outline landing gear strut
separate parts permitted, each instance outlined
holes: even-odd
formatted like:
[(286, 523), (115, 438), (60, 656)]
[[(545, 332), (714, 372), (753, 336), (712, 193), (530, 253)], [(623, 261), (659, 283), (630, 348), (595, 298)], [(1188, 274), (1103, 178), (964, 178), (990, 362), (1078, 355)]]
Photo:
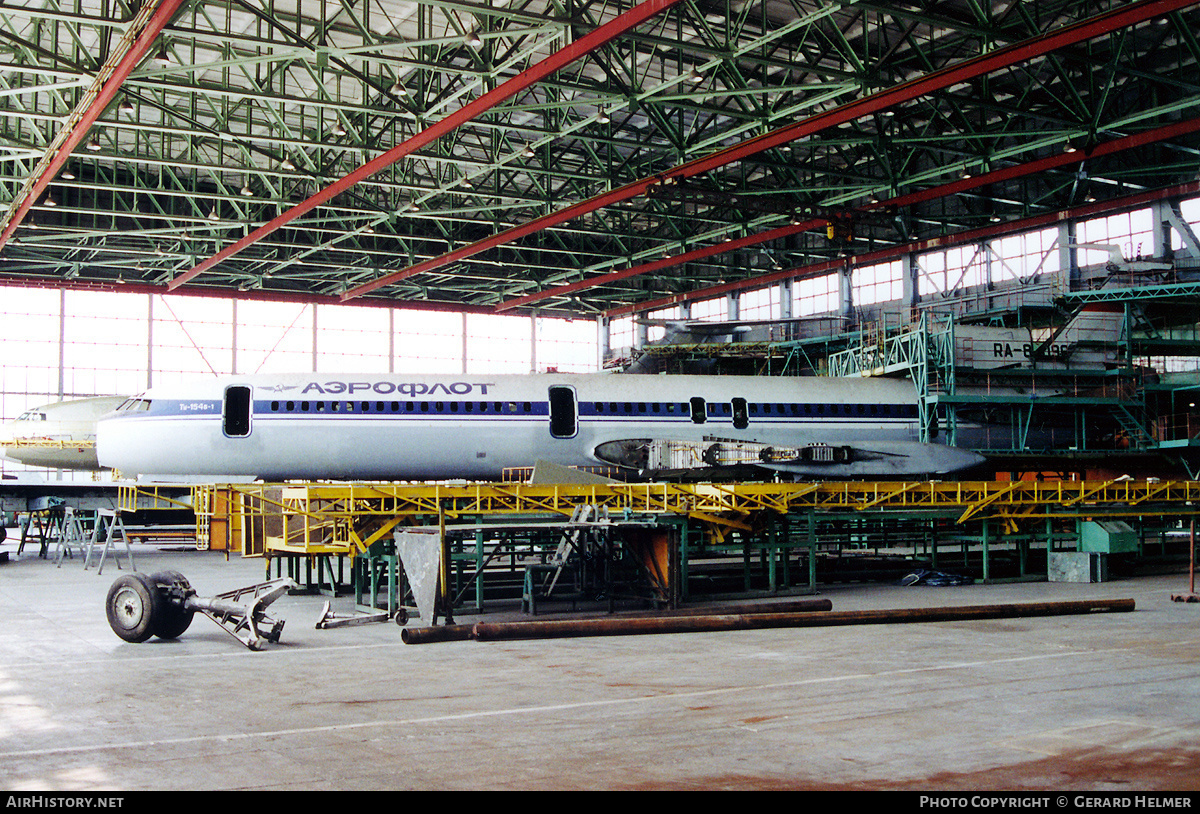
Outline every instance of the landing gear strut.
[(176, 638), (186, 632), (197, 610), (207, 616), (251, 650), (262, 650), (265, 642), (278, 642), (284, 623), (268, 617), (264, 609), (297, 585), (290, 578), (279, 579), (223, 593), (210, 598), (200, 598), (183, 575), (175, 571), (162, 571), (148, 576), (137, 572), (120, 576), (110, 588), (106, 600), (106, 613), (111, 628), (124, 641), (141, 643), (155, 636), (164, 639)]

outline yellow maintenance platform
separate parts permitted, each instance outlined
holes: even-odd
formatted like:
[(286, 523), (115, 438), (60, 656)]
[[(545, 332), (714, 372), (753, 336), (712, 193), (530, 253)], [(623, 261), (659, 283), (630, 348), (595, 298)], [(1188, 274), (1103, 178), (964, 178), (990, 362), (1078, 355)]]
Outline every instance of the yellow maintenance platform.
[(939, 514), (962, 524), (972, 520), (996, 520), (1009, 529), (1027, 519), (1120, 518), (1166, 514), (1181, 518), (1200, 513), (1200, 481), (1111, 480), (1107, 481), (971, 481), (767, 483), (639, 483), (532, 485), (502, 483), (426, 484), (333, 483), (205, 485), (194, 489), (193, 504), (200, 517), (241, 517), (244, 521), (277, 517), (282, 545), (313, 546), (316, 529), (334, 530), (333, 536), (323, 535), (326, 544), (350, 553), (363, 551), (396, 526), (418, 518), (471, 519), (542, 515), (568, 519), (581, 504), (606, 508), (610, 516), (649, 515), (688, 519), (702, 524), (718, 543), (732, 530), (754, 531), (765, 516), (785, 516), (810, 512)]

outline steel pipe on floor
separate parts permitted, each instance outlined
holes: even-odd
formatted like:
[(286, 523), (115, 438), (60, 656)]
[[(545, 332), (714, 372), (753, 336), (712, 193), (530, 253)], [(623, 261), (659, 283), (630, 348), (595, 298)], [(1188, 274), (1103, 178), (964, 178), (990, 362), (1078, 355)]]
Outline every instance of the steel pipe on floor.
[(407, 644), (413, 644), (469, 640), (472, 636), (473, 631), (471, 625), (445, 625), (441, 626), (404, 628), (401, 633), (401, 640)]
[(886, 624), (1075, 615), (1103, 612), (1129, 612), (1135, 609), (1133, 599), (1116, 599), (949, 607), (827, 612), (731, 614), (621, 619), (597, 619), (474, 624), (471, 637), (480, 641), (722, 631), (794, 627), (814, 627), (865, 624)]
[[(658, 612), (651, 617), (645, 615), (633, 616), (607, 616), (600, 619), (572, 619), (567, 621), (574, 623), (585, 621), (599, 621), (610, 622), (681, 617), (705, 615), (713, 615), (818, 612), (831, 610), (832, 604), (828, 598), (806, 597), (775, 602), (765, 606), (760, 603), (748, 603), (723, 605), (716, 608), (709, 606), (677, 609)], [(405, 628), (401, 635), (403, 642), (412, 644), (467, 640), (473, 637), (473, 625), (448, 625), (420, 628)]]

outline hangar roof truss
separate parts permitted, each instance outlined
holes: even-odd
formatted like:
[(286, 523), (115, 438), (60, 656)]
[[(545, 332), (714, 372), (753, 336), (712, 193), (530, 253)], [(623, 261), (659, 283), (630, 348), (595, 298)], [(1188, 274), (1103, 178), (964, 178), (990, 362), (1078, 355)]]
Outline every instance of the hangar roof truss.
[[(1018, 221), (1079, 205), (1194, 182), (1200, 165), (1200, 4), (1175, 0), (885, 3), (811, 0), (665, 0), (635, 26), (579, 56), (571, 49), (643, 2), (560, 0), (184, 0), (119, 85), (103, 84), (149, 16), (124, 0), (0, 1), (0, 218), (0, 278), (54, 285), (134, 285), (156, 290), (240, 292), (239, 296), (375, 301), (488, 311), (536, 307), (586, 316), (816, 264), (838, 257)], [(339, 181), (474, 104), (474, 115), (355, 184)], [(261, 237), (247, 237), (330, 186), (337, 193)], [(69, 154), (59, 151), (63, 134), (84, 113), (94, 119)], [(563, 64), (545, 78), (524, 85), (518, 76), (557, 58)], [(485, 105), (504, 86), (515, 92)]]

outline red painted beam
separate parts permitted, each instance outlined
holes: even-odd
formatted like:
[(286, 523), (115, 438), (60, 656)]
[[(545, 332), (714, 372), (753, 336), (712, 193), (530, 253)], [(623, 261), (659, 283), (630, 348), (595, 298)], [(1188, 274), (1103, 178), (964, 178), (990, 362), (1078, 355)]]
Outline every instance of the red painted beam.
[(785, 280), (814, 277), (844, 266), (848, 261), (857, 266), (865, 266), (902, 258), (905, 254), (963, 245), (1000, 236), (1030, 231), (1068, 220), (1076, 220), (1127, 211), (1155, 202), (1200, 194), (1200, 181), (1193, 181), (1167, 188), (1084, 205), (1006, 223), (889, 247), (853, 257), (819, 262), (802, 267), (780, 271), (649, 301), (617, 307), (603, 312), (603, 317), (613, 318), (639, 312), (656, 310), (690, 302), (699, 301), (738, 291), (761, 287)]
[[(1109, 155), (1200, 130), (1200, 118), (1180, 121), (1130, 136), (1114, 139), (1087, 151), (1066, 152), (964, 179), (859, 207), (860, 213), (880, 209), (895, 209), (998, 183), (1082, 162), (1088, 158)], [(727, 243), (708, 246), (673, 257), (593, 277), (506, 300), (496, 306), (498, 313), (553, 297), (557, 297), (641, 275), (756, 245), (828, 225), (828, 221), (817, 219), (756, 234)]]
[[(947, 184), (862, 206), (854, 211), (865, 212), (897, 208), (953, 195), (973, 189), (1046, 171), (1180, 136), (1200, 130), (1200, 118), (1194, 118), (1100, 144), (1090, 150), (1059, 154), (977, 176), (958, 180)], [(550, 288), (504, 301), (495, 306), (498, 313), (554, 297), (652, 272), (778, 239), (793, 234), (827, 226), (828, 220), (814, 219), (803, 223), (779, 228), (726, 243), (712, 245), (672, 257)]]
[(91, 104), (81, 117), (19, 206), (0, 235), (0, 249), (6, 244), (40, 195), (53, 180), (100, 115), (113, 100), (127, 77), (142, 60), (162, 31), (182, 5), (185, 0), (163, 0), (162, 4), (152, 14), (145, 27), (122, 58)]
[[(149, 283), (104, 281), (83, 279), (65, 280), (53, 277), (35, 278), (0, 274), (0, 288), (20, 288), (57, 291), (61, 290), (170, 296), (216, 300), (232, 300), (314, 305), (344, 306), (338, 296), (274, 290), (254, 289), (243, 291), (231, 288), (205, 287), (170, 293), (165, 292), (161, 285)], [(348, 306), (354, 308), (394, 308), (402, 310), (443, 313), (454, 315), (465, 313), (483, 315), (495, 315), (493, 306), (474, 305), (437, 301), (409, 301), (401, 303), (376, 299), (370, 299)]]
[(700, 248), (675, 256), (621, 270), (617, 270), (503, 301), (495, 307), (495, 312), (503, 312), (552, 297), (559, 296), (680, 265), (690, 262), (759, 244), (823, 226), (827, 221), (815, 219), (770, 230), (766, 232)]
[(800, 121), (650, 177), (642, 179), (509, 229), (447, 253), (352, 288), (342, 295), (344, 300), (364, 295), (417, 274), (431, 271), (591, 212), (644, 194), (650, 186), (671, 179), (679, 181), (694, 177), (766, 150), (980, 76), (1171, 12), (1195, 4), (1196, 0), (1144, 0), (991, 52)]
[(182, 286), (200, 274), (352, 187), (549, 76), (674, 5), (681, 0), (647, 0), (636, 6), (460, 108), (450, 115), (365, 164), (358, 169), (288, 210), (188, 271), (176, 276), (168, 284), (169, 291)]

